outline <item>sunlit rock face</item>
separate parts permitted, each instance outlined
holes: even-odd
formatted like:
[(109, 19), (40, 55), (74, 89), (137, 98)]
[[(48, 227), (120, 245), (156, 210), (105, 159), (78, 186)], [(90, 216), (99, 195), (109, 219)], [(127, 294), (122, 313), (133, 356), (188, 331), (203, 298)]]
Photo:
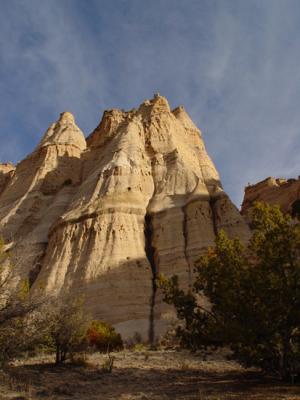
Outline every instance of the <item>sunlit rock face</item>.
[(251, 219), (251, 209), (255, 202), (264, 202), (273, 205), (279, 205), (282, 211), (293, 215), (298, 214), (300, 215), (300, 177), (297, 179), (283, 179), (270, 177), (253, 185), (249, 185), (245, 188), (245, 192), (241, 210), (242, 213), (249, 222)]
[(94, 317), (111, 322), (127, 338), (137, 332), (151, 340), (163, 333), (174, 316), (172, 309), (163, 304), (155, 279), (161, 273), (168, 276), (177, 274), (183, 287), (187, 288), (191, 282), (194, 262), (208, 246), (213, 245), (216, 233), (222, 228), (232, 237), (238, 236), (245, 242), (249, 237), (249, 229), (243, 218), (223, 190), (218, 173), (206, 151), (201, 133), (181, 106), (171, 111), (166, 98), (156, 95), (153, 99), (145, 101), (139, 108), (127, 112), (120, 110), (105, 111), (101, 123), (86, 140), (70, 113), (62, 113), (58, 122), (50, 126), (36, 150), (17, 166), (3, 186), (0, 179), (0, 233), (15, 251), (15, 254), (23, 254), (21, 276), (29, 275), (33, 291), (42, 286), (47, 293), (58, 295), (69, 291), (84, 296), (86, 308)]

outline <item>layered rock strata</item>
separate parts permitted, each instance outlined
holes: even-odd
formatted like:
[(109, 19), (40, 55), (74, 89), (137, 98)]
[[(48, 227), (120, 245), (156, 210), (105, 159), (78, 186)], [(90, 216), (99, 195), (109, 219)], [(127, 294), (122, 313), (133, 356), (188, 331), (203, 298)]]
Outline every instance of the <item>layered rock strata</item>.
[(279, 205), (282, 211), (294, 215), (298, 212), (300, 214), (300, 177), (297, 179), (278, 179), (270, 177), (254, 185), (250, 185), (245, 188), (245, 192), (241, 210), (242, 214), (249, 220), (251, 219), (251, 209), (255, 202), (265, 202), (274, 205)]
[(70, 113), (63, 113), (59, 121), (49, 128), (37, 149), (16, 167), (14, 174), (0, 195), (0, 234), (14, 246), (16, 254), (21, 251), (26, 253), (22, 263), (22, 274), (31, 275), (32, 288), (43, 286), (48, 293), (60, 294), (67, 291), (84, 295), (87, 309), (97, 318), (106, 320), (114, 325), (126, 338), (138, 332), (151, 340), (164, 330), (173, 315), (171, 309), (164, 305), (156, 285), (156, 277), (161, 273), (169, 276), (177, 273), (184, 288), (190, 284), (195, 261), (208, 245), (213, 245), (216, 233), (222, 228), (232, 237), (237, 236), (246, 242), (249, 237), (249, 229), (243, 218), (223, 190), (218, 173), (206, 151), (201, 133), (181, 106), (171, 111), (167, 100), (157, 94), (154, 99), (146, 101), (138, 108), (128, 112), (117, 110), (106, 111), (99, 125), (86, 141)]

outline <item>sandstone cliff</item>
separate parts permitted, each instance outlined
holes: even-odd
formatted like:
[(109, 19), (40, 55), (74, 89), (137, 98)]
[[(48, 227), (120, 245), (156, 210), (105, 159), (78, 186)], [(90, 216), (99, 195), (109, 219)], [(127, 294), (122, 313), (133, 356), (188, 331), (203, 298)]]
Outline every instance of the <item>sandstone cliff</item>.
[(86, 140), (70, 113), (62, 113), (58, 122), (50, 126), (40, 144), (33, 153), (18, 165), (10, 178), (0, 185), (0, 232), (17, 254), (22, 254), (22, 265), (21, 274), (30, 276), (33, 291), (41, 283), (47, 292), (58, 294), (67, 291), (84, 294), (87, 309), (96, 317), (113, 323), (123, 335), (130, 336), (136, 332), (153, 337), (163, 331), (172, 315), (171, 309), (164, 305), (156, 288), (155, 279), (160, 272), (169, 275), (178, 274), (183, 285), (187, 287), (191, 280), (193, 263), (207, 246), (213, 244), (215, 235), (219, 229), (224, 228), (231, 237), (237, 236), (246, 241), (249, 237), (248, 227), (239, 212), (223, 190), (218, 173), (206, 151), (201, 133), (181, 106), (171, 112), (167, 100), (157, 94), (154, 99), (146, 101), (138, 108), (128, 112), (117, 110), (106, 111), (99, 125)]
[(291, 179), (287, 180), (283, 179), (277, 179), (270, 177), (254, 185), (250, 185), (245, 188), (245, 192), (241, 210), (242, 214), (248, 219), (250, 219), (250, 212), (254, 202), (259, 201), (268, 203), (274, 205), (279, 205), (283, 212), (293, 214), (294, 214), (298, 208), (300, 211), (300, 177), (297, 179)]
[(5, 164), (0, 164), (0, 193), (4, 190), (7, 184), (14, 174), (15, 168), (12, 164), (8, 163), (3, 163)]

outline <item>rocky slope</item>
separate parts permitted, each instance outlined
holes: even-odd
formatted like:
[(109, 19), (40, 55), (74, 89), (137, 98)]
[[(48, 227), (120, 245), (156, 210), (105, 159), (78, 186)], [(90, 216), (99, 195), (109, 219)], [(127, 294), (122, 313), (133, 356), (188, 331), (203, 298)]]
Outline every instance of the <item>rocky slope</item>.
[(248, 226), (223, 190), (218, 173), (206, 151), (201, 133), (181, 106), (171, 112), (167, 100), (157, 94), (152, 100), (145, 101), (139, 108), (128, 112), (117, 110), (106, 111), (98, 127), (86, 140), (70, 113), (62, 113), (58, 122), (50, 126), (40, 144), (30, 156), (9, 171), (3, 167), (0, 183), (0, 233), (14, 250), (15, 256), (22, 255), (20, 274), (29, 276), (33, 291), (42, 285), (48, 293), (60, 294), (67, 291), (84, 295), (87, 309), (96, 317), (113, 323), (124, 336), (131, 336), (136, 332), (152, 338), (162, 332), (173, 317), (171, 310), (163, 304), (155, 280), (159, 273), (169, 275), (178, 274), (183, 286), (187, 287), (191, 280), (193, 263), (205, 248), (213, 243), (216, 232), (223, 227), (231, 237), (237, 236), (246, 241), (249, 237)]
[(242, 214), (248, 219), (250, 219), (250, 212), (254, 202), (259, 201), (268, 203), (274, 205), (279, 205), (283, 212), (294, 214), (298, 208), (300, 213), (300, 177), (297, 179), (277, 179), (270, 177), (254, 185), (250, 185), (245, 188), (245, 192), (241, 210)]

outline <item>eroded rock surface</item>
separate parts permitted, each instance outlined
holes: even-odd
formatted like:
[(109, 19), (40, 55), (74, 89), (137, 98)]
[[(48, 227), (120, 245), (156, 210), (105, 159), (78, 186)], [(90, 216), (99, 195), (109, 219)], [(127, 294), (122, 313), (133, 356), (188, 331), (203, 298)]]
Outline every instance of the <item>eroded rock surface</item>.
[(10, 163), (5, 163), (1, 164), (0, 162), (0, 195), (5, 188), (9, 181), (12, 177), (14, 173), (15, 169), (15, 167)]
[(243, 218), (223, 190), (218, 173), (206, 151), (201, 133), (181, 106), (171, 112), (167, 100), (157, 94), (154, 99), (145, 101), (139, 108), (127, 112), (120, 110), (106, 111), (99, 125), (86, 141), (70, 113), (63, 113), (58, 122), (50, 126), (37, 149), (17, 166), (13, 175), (0, 195), (0, 234), (14, 246), (16, 253), (25, 252), (21, 273), (33, 276), (33, 289), (42, 285), (47, 292), (58, 294), (68, 291), (84, 295), (87, 309), (97, 318), (113, 323), (126, 338), (137, 332), (152, 338), (163, 332), (173, 315), (171, 309), (162, 303), (161, 295), (156, 288), (155, 278), (161, 273), (169, 276), (175, 274), (179, 275), (181, 283), (185, 288), (190, 284), (195, 261), (208, 245), (213, 245), (216, 232), (222, 228), (232, 237), (238, 236), (246, 242), (249, 237), (249, 229)]
[(279, 205), (282, 211), (294, 215), (296, 213), (300, 213), (300, 177), (297, 179), (278, 179), (270, 177), (256, 184), (247, 186), (246, 188), (241, 210), (242, 214), (249, 220), (251, 219), (251, 208), (255, 202), (259, 201), (274, 205)]

